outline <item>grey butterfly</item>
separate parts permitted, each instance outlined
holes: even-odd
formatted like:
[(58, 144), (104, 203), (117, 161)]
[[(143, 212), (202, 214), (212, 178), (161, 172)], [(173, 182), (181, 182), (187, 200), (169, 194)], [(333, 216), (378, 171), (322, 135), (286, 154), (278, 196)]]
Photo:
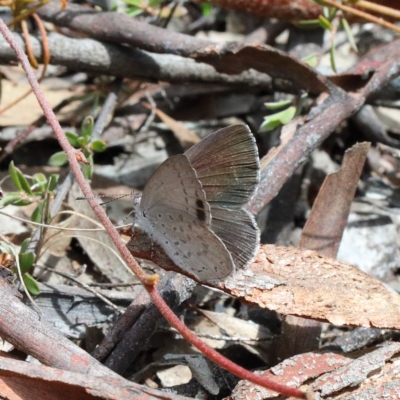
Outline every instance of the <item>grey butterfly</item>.
[(227, 277), (237, 268), (243, 268), (251, 262), (259, 246), (259, 231), (253, 216), (242, 208), (252, 194), (259, 180), (259, 159), (254, 137), (246, 125), (233, 125), (213, 133), (181, 155), (173, 156), (160, 165), (150, 178), (144, 189), (141, 199), (135, 203), (136, 222), (165, 252), (178, 267), (202, 281), (210, 281), (221, 280)]

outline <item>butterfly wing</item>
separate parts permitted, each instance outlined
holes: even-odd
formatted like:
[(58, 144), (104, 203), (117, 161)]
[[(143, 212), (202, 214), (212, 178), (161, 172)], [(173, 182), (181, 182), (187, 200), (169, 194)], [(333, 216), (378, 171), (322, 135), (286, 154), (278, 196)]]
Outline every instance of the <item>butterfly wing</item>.
[(138, 216), (138, 221), (141, 227), (147, 231), (178, 267), (192, 274), (200, 280), (209, 281), (226, 278), (234, 269), (234, 264), (231, 255), (224, 244), (211, 229), (211, 221), (210, 208), (206, 200), (205, 194), (193, 168), (185, 155), (178, 155), (168, 159), (156, 170), (145, 187), (140, 204), (140, 212)]
[(188, 150), (185, 154), (188, 158), (198, 177), (206, 194), (206, 198), (210, 205), (222, 205), (225, 207), (234, 207), (242, 205), (248, 201), (259, 181), (259, 163), (258, 152), (253, 135), (247, 126), (243, 125), (234, 125), (216, 131)]
[[(188, 215), (192, 216), (205, 224), (209, 227), (211, 218), (210, 212), (210, 208), (201, 184), (197, 178), (196, 173), (185, 155), (178, 155), (169, 158), (157, 168), (149, 180), (144, 189), (140, 203), (140, 208), (145, 214), (151, 216), (150, 220), (154, 222), (161, 218), (167, 221), (175, 222), (168, 213), (168, 210), (176, 210), (174, 216), (179, 218), (181, 221)], [(164, 214), (156, 213), (154, 210), (162, 207)]]
[(259, 248), (260, 235), (258, 227), (254, 217), (248, 211), (241, 209), (230, 209), (218, 207), (211, 207), (212, 218), (211, 227), (212, 231), (221, 239), (231, 254), (236, 268), (240, 269), (245, 267), (252, 260)]
[(259, 229), (253, 216), (241, 208), (250, 198), (259, 180), (259, 162), (258, 153), (254, 138), (247, 126), (243, 125), (233, 125), (213, 133), (194, 146), (185, 153), (189, 159), (201, 183), (211, 210), (211, 229), (223, 242), (231, 254), (237, 268), (243, 268), (252, 260), (259, 246)]

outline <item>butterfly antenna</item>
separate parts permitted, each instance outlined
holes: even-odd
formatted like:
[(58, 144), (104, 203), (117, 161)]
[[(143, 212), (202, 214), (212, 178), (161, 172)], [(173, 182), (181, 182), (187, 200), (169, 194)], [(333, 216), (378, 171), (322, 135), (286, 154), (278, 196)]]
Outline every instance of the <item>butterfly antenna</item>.
[(98, 204), (103, 205), (110, 203), (111, 202), (127, 196), (131, 196), (131, 194), (117, 194), (113, 195), (100, 195), (84, 197), (77, 197), (76, 200), (85, 200), (98, 198), (107, 197), (114, 197), (111, 199)]

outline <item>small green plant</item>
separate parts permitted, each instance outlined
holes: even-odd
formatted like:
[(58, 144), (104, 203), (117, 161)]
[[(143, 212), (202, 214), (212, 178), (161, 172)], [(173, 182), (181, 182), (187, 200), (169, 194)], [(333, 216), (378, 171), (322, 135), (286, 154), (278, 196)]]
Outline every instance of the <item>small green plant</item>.
[(270, 131), (280, 126), (285, 125), (291, 121), (292, 119), (300, 114), (304, 105), (304, 103), (307, 98), (307, 93), (302, 93), (298, 98), (297, 105), (294, 100), (288, 100), (277, 102), (265, 103), (266, 108), (269, 110), (276, 110), (284, 108), (283, 110), (279, 111), (268, 116), (264, 117), (264, 121), (260, 127), (260, 132), (265, 132)]
[(58, 181), (58, 174), (53, 174), (47, 178), (44, 174), (40, 173), (35, 174), (30, 178), (31, 184), (20, 170), (11, 162), (9, 165), (9, 174), (17, 190), (18, 191), (7, 193), (0, 201), (0, 207), (4, 207), (8, 205), (23, 206), (31, 204), (35, 202), (39, 204), (32, 214), (31, 220), (35, 222), (40, 222), (42, 219), (42, 212), (44, 207), (44, 203), (49, 194), (53, 191)]
[[(93, 172), (93, 154), (96, 152), (103, 152), (107, 146), (105, 142), (99, 139), (92, 139), (92, 135), (94, 126), (94, 120), (92, 116), (87, 116), (82, 123), (80, 133), (80, 135), (73, 132), (66, 132), (66, 136), (70, 144), (75, 148), (80, 150), (86, 158), (89, 164), (90, 165), (83, 165), (82, 170), (84, 175), (87, 179), (91, 179)], [(49, 164), (53, 166), (64, 166), (68, 161), (66, 154), (62, 151), (52, 155), (49, 160)]]
[[(46, 223), (50, 218), (48, 211), (51, 195), (58, 181), (58, 175), (54, 174), (47, 178), (44, 174), (40, 173), (35, 174), (28, 180), (12, 161), (9, 165), (9, 173), (13, 183), (18, 191), (7, 193), (0, 201), (0, 207), (4, 207), (8, 205), (23, 206), (34, 203), (38, 204), (31, 216), (31, 221), (39, 223)], [(37, 283), (33, 277), (29, 274), (35, 261), (36, 255), (32, 252), (27, 250), (30, 238), (24, 241), (18, 256), (14, 250), (4, 242), (0, 242), (0, 253), (6, 253), (12, 256), (19, 268), (14, 267), (13, 272), (20, 271), (20, 276), (27, 290), (33, 294), (38, 294), (40, 291)]]
[(0, 242), (0, 254), (8, 254), (11, 259), (15, 260), (14, 265), (12, 268), (12, 272), (16, 275), (19, 275), (22, 281), (24, 286), (31, 294), (36, 295), (40, 293), (40, 290), (37, 282), (30, 273), (34, 264), (35, 260), (35, 254), (27, 250), (30, 242), (30, 238), (24, 239), (24, 241), (18, 254), (15, 254), (15, 250), (10, 246), (4, 242)]
[(163, 4), (165, 0), (123, 0), (126, 4), (127, 5), (127, 9), (126, 13), (131, 17), (135, 17), (145, 12), (151, 14), (155, 14), (155, 10)]
[[(343, 13), (338, 14), (338, 9), (334, 7), (326, 5), (323, 0), (310, 0), (323, 6), (323, 14), (318, 17), (320, 18), (313, 20), (302, 21), (297, 25), (307, 28), (311, 28), (320, 27), (331, 32), (330, 60), (332, 71), (337, 72), (336, 66), (335, 55), (335, 39), (337, 28), (338, 27), (344, 30), (347, 36), (350, 45), (354, 52), (358, 52), (357, 46), (349, 24), (342, 14)], [(338, 17), (338, 24), (335, 25), (333, 22)]]

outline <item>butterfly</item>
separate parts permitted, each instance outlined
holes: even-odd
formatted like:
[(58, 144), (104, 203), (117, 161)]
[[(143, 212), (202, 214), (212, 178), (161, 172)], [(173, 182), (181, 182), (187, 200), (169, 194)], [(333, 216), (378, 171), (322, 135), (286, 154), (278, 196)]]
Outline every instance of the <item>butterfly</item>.
[(134, 201), (135, 222), (154, 242), (160, 246), (175, 265), (201, 281), (211, 281), (222, 280), (238, 269), (244, 268), (252, 261), (259, 247), (260, 234), (254, 217), (243, 208), (253, 193), (259, 179), (259, 159), (254, 137), (247, 126), (239, 124), (221, 129), (211, 134), (182, 154), (171, 157), (161, 164), (151, 176), (144, 189), (141, 198)]

